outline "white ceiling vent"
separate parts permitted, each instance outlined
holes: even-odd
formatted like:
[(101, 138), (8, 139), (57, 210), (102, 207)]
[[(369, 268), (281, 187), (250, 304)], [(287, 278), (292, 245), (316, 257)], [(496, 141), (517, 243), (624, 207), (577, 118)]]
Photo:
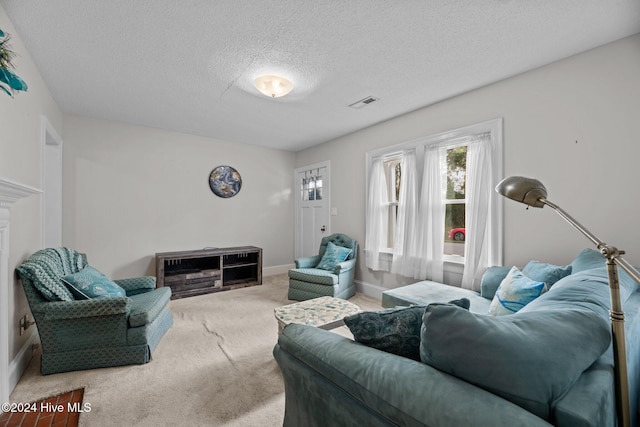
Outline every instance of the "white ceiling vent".
[(369, 96), (365, 98), (354, 103), (348, 106), (357, 109), (363, 108), (379, 100), (378, 98), (371, 96)]

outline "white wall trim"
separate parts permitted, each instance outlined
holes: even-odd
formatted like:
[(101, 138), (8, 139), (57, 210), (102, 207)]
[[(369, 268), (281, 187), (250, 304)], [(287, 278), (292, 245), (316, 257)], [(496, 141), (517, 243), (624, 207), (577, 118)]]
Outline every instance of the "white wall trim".
[(372, 284), (358, 280), (355, 280), (354, 282), (356, 286), (356, 291), (365, 295), (371, 297), (380, 301), (382, 300), (382, 293), (388, 289), (376, 284)]
[(62, 160), (63, 140), (45, 115), (41, 115), (41, 165), (42, 169), (41, 176), (41, 187), (43, 191), (43, 198), (41, 206), (42, 212), (42, 247), (57, 247), (62, 245)]
[(13, 390), (19, 381), (27, 367), (33, 355), (33, 345), (39, 342), (37, 331), (34, 327), (30, 336), (21, 348), (15, 358), (9, 363), (9, 388), (10, 392)]
[[(9, 325), (12, 324), (9, 314), (9, 294), (10, 276), (9, 265), (10, 243), (10, 206), (17, 201), (32, 194), (39, 194), (41, 190), (2, 178), (0, 178), (0, 317), (0, 363), (0, 402), (7, 402), (11, 391), (17, 382), (13, 383), (11, 377), (9, 348), (10, 332)], [(18, 378), (23, 373), (19, 372)]]
[(282, 265), (267, 267), (263, 268), (263, 277), (267, 277), (272, 276), (283, 274), (287, 274), (289, 270), (295, 268), (295, 264), (284, 264), (286, 265)]

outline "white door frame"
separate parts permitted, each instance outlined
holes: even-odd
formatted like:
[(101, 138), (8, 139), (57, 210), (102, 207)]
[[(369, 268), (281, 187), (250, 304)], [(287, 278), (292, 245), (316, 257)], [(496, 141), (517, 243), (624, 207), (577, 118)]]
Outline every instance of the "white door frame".
[(298, 174), (307, 170), (322, 168), (326, 168), (327, 172), (326, 177), (323, 176), (323, 199), (327, 202), (328, 216), (328, 224), (326, 224), (326, 235), (331, 235), (331, 218), (330, 214), (331, 204), (331, 173), (330, 160), (320, 162), (300, 167), (295, 169), (293, 178), (294, 182), (294, 215), (295, 219), (294, 242), (294, 253), (296, 257), (302, 252), (301, 241), (302, 226), (301, 215), (301, 192), (297, 180)]
[(42, 205), (42, 248), (62, 246), (62, 153), (63, 143), (62, 139), (44, 114), (41, 119), (41, 146), (42, 160), (41, 187), (43, 191)]
[(12, 276), (9, 270), (10, 240), (10, 206), (18, 200), (31, 194), (36, 194), (41, 192), (40, 190), (4, 179), (0, 177), (0, 314), (2, 317), (0, 320), (0, 402), (8, 402), (10, 393), (13, 387), (10, 372), (10, 363), (9, 346), (10, 335), (9, 325), (11, 321), (9, 313), (9, 301), (10, 295), (9, 288)]

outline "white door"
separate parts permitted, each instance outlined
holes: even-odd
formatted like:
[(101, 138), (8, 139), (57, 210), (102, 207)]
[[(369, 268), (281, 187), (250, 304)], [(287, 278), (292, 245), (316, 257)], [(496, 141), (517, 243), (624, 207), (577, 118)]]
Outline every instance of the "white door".
[(317, 255), (322, 237), (331, 234), (330, 225), (330, 162), (326, 161), (296, 169), (295, 174), (296, 229), (295, 234), (295, 258)]

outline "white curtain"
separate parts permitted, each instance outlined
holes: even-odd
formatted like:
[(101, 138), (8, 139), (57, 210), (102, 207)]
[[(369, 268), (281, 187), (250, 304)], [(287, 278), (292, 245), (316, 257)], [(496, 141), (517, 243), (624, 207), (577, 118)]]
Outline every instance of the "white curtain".
[(415, 149), (403, 152), (400, 165), (401, 169), (400, 191), (398, 201), (398, 207), (394, 239), (393, 256), (391, 272), (408, 277), (414, 277), (418, 275), (419, 259), (419, 252), (418, 213), (419, 206), (418, 197), (418, 184)]
[(369, 180), (369, 184), (367, 198), (365, 241), (365, 256), (366, 266), (373, 270), (377, 270), (389, 271), (389, 262), (381, 258), (381, 253), (380, 248), (387, 248), (388, 212), (388, 201), (386, 181), (383, 162), (382, 158), (373, 159)]
[(418, 229), (419, 235), (419, 249), (420, 267), (415, 278), (428, 279), (438, 282), (443, 282), (444, 221), (445, 215), (444, 197), (446, 193), (446, 180), (442, 180), (446, 170), (441, 169), (446, 166), (446, 150), (436, 145), (427, 147), (425, 154), (419, 214), (421, 221)]
[(462, 287), (479, 291), (481, 275), (487, 267), (496, 262), (491, 259), (489, 220), (491, 214), (492, 197), (496, 197), (491, 180), (491, 173), (493, 169), (492, 158), (492, 147), (490, 134), (483, 134), (474, 137), (467, 150), (466, 185), (466, 227), (465, 250), (465, 265), (462, 280)]

